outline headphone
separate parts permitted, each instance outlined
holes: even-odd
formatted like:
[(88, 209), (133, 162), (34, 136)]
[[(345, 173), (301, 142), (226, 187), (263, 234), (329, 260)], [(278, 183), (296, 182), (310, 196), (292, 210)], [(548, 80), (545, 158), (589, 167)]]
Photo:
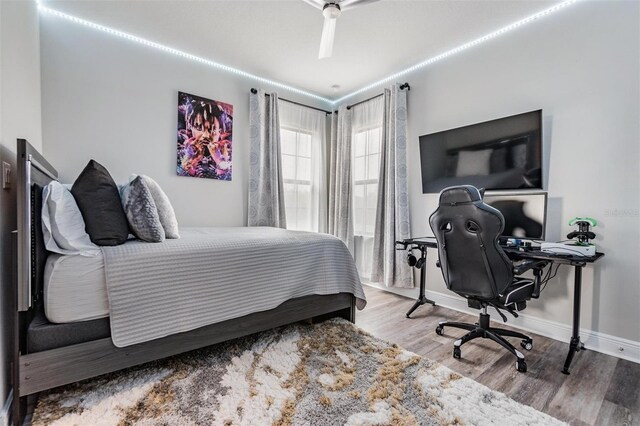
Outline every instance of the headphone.
[(418, 259), (417, 257), (413, 255), (412, 250), (414, 249), (412, 249), (408, 251), (407, 262), (411, 267), (416, 267), (417, 269), (421, 269), (424, 265), (424, 261), (422, 257)]

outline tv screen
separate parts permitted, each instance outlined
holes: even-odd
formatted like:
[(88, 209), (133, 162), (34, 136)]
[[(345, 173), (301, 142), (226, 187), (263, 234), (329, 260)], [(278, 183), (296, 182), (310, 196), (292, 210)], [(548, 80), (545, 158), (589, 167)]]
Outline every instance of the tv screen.
[(490, 190), (533, 189), (542, 189), (542, 169), (541, 110), (530, 112), (426, 135), (419, 137), (423, 193), (437, 193), (446, 187), (467, 184)]

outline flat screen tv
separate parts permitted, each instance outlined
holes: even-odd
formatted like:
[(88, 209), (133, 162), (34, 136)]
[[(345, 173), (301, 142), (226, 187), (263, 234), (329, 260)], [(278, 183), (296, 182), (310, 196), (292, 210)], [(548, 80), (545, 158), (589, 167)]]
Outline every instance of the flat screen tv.
[(542, 155), (541, 124), (542, 109), (426, 135), (419, 137), (423, 193), (437, 193), (446, 187), (467, 184), (489, 190), (542, 189)]

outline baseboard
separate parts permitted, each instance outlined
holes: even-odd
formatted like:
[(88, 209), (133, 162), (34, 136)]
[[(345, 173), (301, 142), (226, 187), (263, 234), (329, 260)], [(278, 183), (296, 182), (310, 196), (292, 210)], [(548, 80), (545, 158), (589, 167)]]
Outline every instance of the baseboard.
[(8, 426), (11, 415), (11, 409), (13, 401), (13, 390), (11, 390), (8, 395), (0, 413), (0, 426)]
[[(634, 341), (603, 333), (581, 328), (580, 335), (582, 341), (587, 349), (634, 362), (640, 363), (640, 342)], [(569, 342), (572, 330), (571, 325), (532, 316), (525, 313), (520, 313), (518, 318), (509, 318), (509, 325), (533, 333), (564, 342)], [(461, 312), (476, 315), (478, 311), (468, 308), (466, 300), (457, 296), (426, 290), (426, 296), (438, 305)], [(363, 284), (407, 297), (407, 295), (367, 283)]]

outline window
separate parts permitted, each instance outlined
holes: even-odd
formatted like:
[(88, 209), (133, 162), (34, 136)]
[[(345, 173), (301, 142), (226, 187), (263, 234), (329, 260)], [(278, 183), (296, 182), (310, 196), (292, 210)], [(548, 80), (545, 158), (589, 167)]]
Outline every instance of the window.
[(354, 182), (354, 235), (373, 237), (376, 215), (381, 141), (381, 127), (373, 127), (364, 130), (356, 131), (354, 135), (353, 144), (354, 160), (353, 164)]
[(327, 114), (321, 111), (280, 100), (278, 105), (280, 126), (282, 165), (282, 173), (284, 189), (284, 199), (286, 219), (288, 229), (316, 232), (324, 232), (326, 221), (326, 190), (324, 169), (325, 165)]
[(281, 127), (281, 145), (285, 208), (286, 214), (287, 228), (295, 230), (318, 231), (313, 229), (312, 210), (312, 151), (311, 146), (312, 136), (310, 132)]

